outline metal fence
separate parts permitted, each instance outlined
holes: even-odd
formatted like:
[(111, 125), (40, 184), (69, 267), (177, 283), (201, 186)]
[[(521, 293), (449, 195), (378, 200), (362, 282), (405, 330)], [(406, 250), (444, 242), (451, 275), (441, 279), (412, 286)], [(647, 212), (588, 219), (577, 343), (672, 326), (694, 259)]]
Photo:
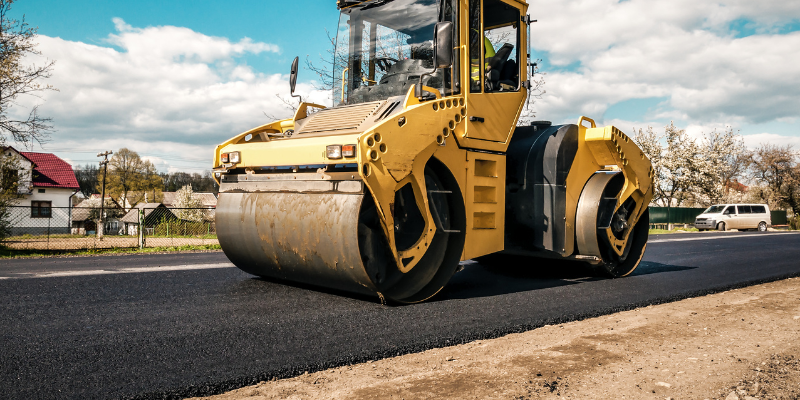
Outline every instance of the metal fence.
[(10, 235), (0, 239), (0, 245), (10, 249), (25, 250), (70, 250), (93, 249), (194, 246), (201, 245), (218, 245), (214, 220), (215, 208), (170, 208), (163, 206), (152, 208), (134, 208), (128, 211), (113, 208), (104, 210), (104, 224), (100, 230), (100, 208), (60, 207), (34, 208), (29, 206), (13, 206), (8, 209), (7, 218), (10, 225)]
[(706, 209), (702, 208), (664, 207), (653, 207), (649, 207), (650, 215), (650, 224), (666, 224), (670, 223), (675, 224), (689, 224), (694, 223), (696, 217)]

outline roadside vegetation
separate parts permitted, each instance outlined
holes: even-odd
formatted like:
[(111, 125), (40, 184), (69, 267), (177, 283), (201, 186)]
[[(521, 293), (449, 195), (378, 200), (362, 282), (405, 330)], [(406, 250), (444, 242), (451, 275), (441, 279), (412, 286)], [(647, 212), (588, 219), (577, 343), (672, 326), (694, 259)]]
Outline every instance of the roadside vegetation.
[(147, 247), (142, 249), (132, 248), (91, 249), (69, 250), (26, 250), (10, 249), (6, 247), (0, 246), (0, 259), (15, 258), (29, 258), (63, 256), (84, 256), (107, 255), (136, 254), (161, 253), (168, 252), (187, 252), (210, 251), (218, 251), (222, 249), (217, 243), (210, 245), (191, 245), (179, 246)]
[(653, 205), (668, 207), (707, 207), (714, 204), (727, 203), (755, 203), (768, 204), (771, 210), (787, 210), (794, 221), (791, 225), (795, 229), (799, 229), (797, 216), (800, 216), (800, 153), (790, 145), (783, 146), (763, 144), (753, 149), (746, 147), (742, 136), (729, 127), (723, 131), (717, 130), (696, 137), (671, 123), (664, 127), (663, 133), (658, 132), (652, 127), (634, 130), (633, 139), (651, 160), (655, 174)]

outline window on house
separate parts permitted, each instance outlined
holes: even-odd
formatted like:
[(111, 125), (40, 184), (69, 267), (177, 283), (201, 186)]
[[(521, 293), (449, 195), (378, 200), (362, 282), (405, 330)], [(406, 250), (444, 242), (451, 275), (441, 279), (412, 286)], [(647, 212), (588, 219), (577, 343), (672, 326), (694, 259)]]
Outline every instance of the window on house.
[(48, 201), (32, 201), (31, 204), (31, 218), (51, 218), (52, 202)]

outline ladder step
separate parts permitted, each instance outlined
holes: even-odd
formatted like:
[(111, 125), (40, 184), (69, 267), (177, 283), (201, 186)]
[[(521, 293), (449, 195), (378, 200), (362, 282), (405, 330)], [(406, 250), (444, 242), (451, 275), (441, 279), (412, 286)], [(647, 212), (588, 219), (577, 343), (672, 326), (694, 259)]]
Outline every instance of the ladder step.
[(427, 193), (437, 193), (448, 194), (452, 194), (452, 191), (446, 190), (428, 190)]

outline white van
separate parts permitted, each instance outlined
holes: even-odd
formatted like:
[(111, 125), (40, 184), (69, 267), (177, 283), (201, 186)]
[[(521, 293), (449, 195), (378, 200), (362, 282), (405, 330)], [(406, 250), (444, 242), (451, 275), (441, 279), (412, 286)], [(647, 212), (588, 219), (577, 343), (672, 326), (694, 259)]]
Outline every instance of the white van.
[(712, 229), (723, 231), (730, 229), (745, 230), (752, 229), (760, 231), (766, 231), (771, 224), (771, 218), (768, 206), (764, 204), (722, 204), (711, 206), (696, 218), (694, 226), (701, 231)]

